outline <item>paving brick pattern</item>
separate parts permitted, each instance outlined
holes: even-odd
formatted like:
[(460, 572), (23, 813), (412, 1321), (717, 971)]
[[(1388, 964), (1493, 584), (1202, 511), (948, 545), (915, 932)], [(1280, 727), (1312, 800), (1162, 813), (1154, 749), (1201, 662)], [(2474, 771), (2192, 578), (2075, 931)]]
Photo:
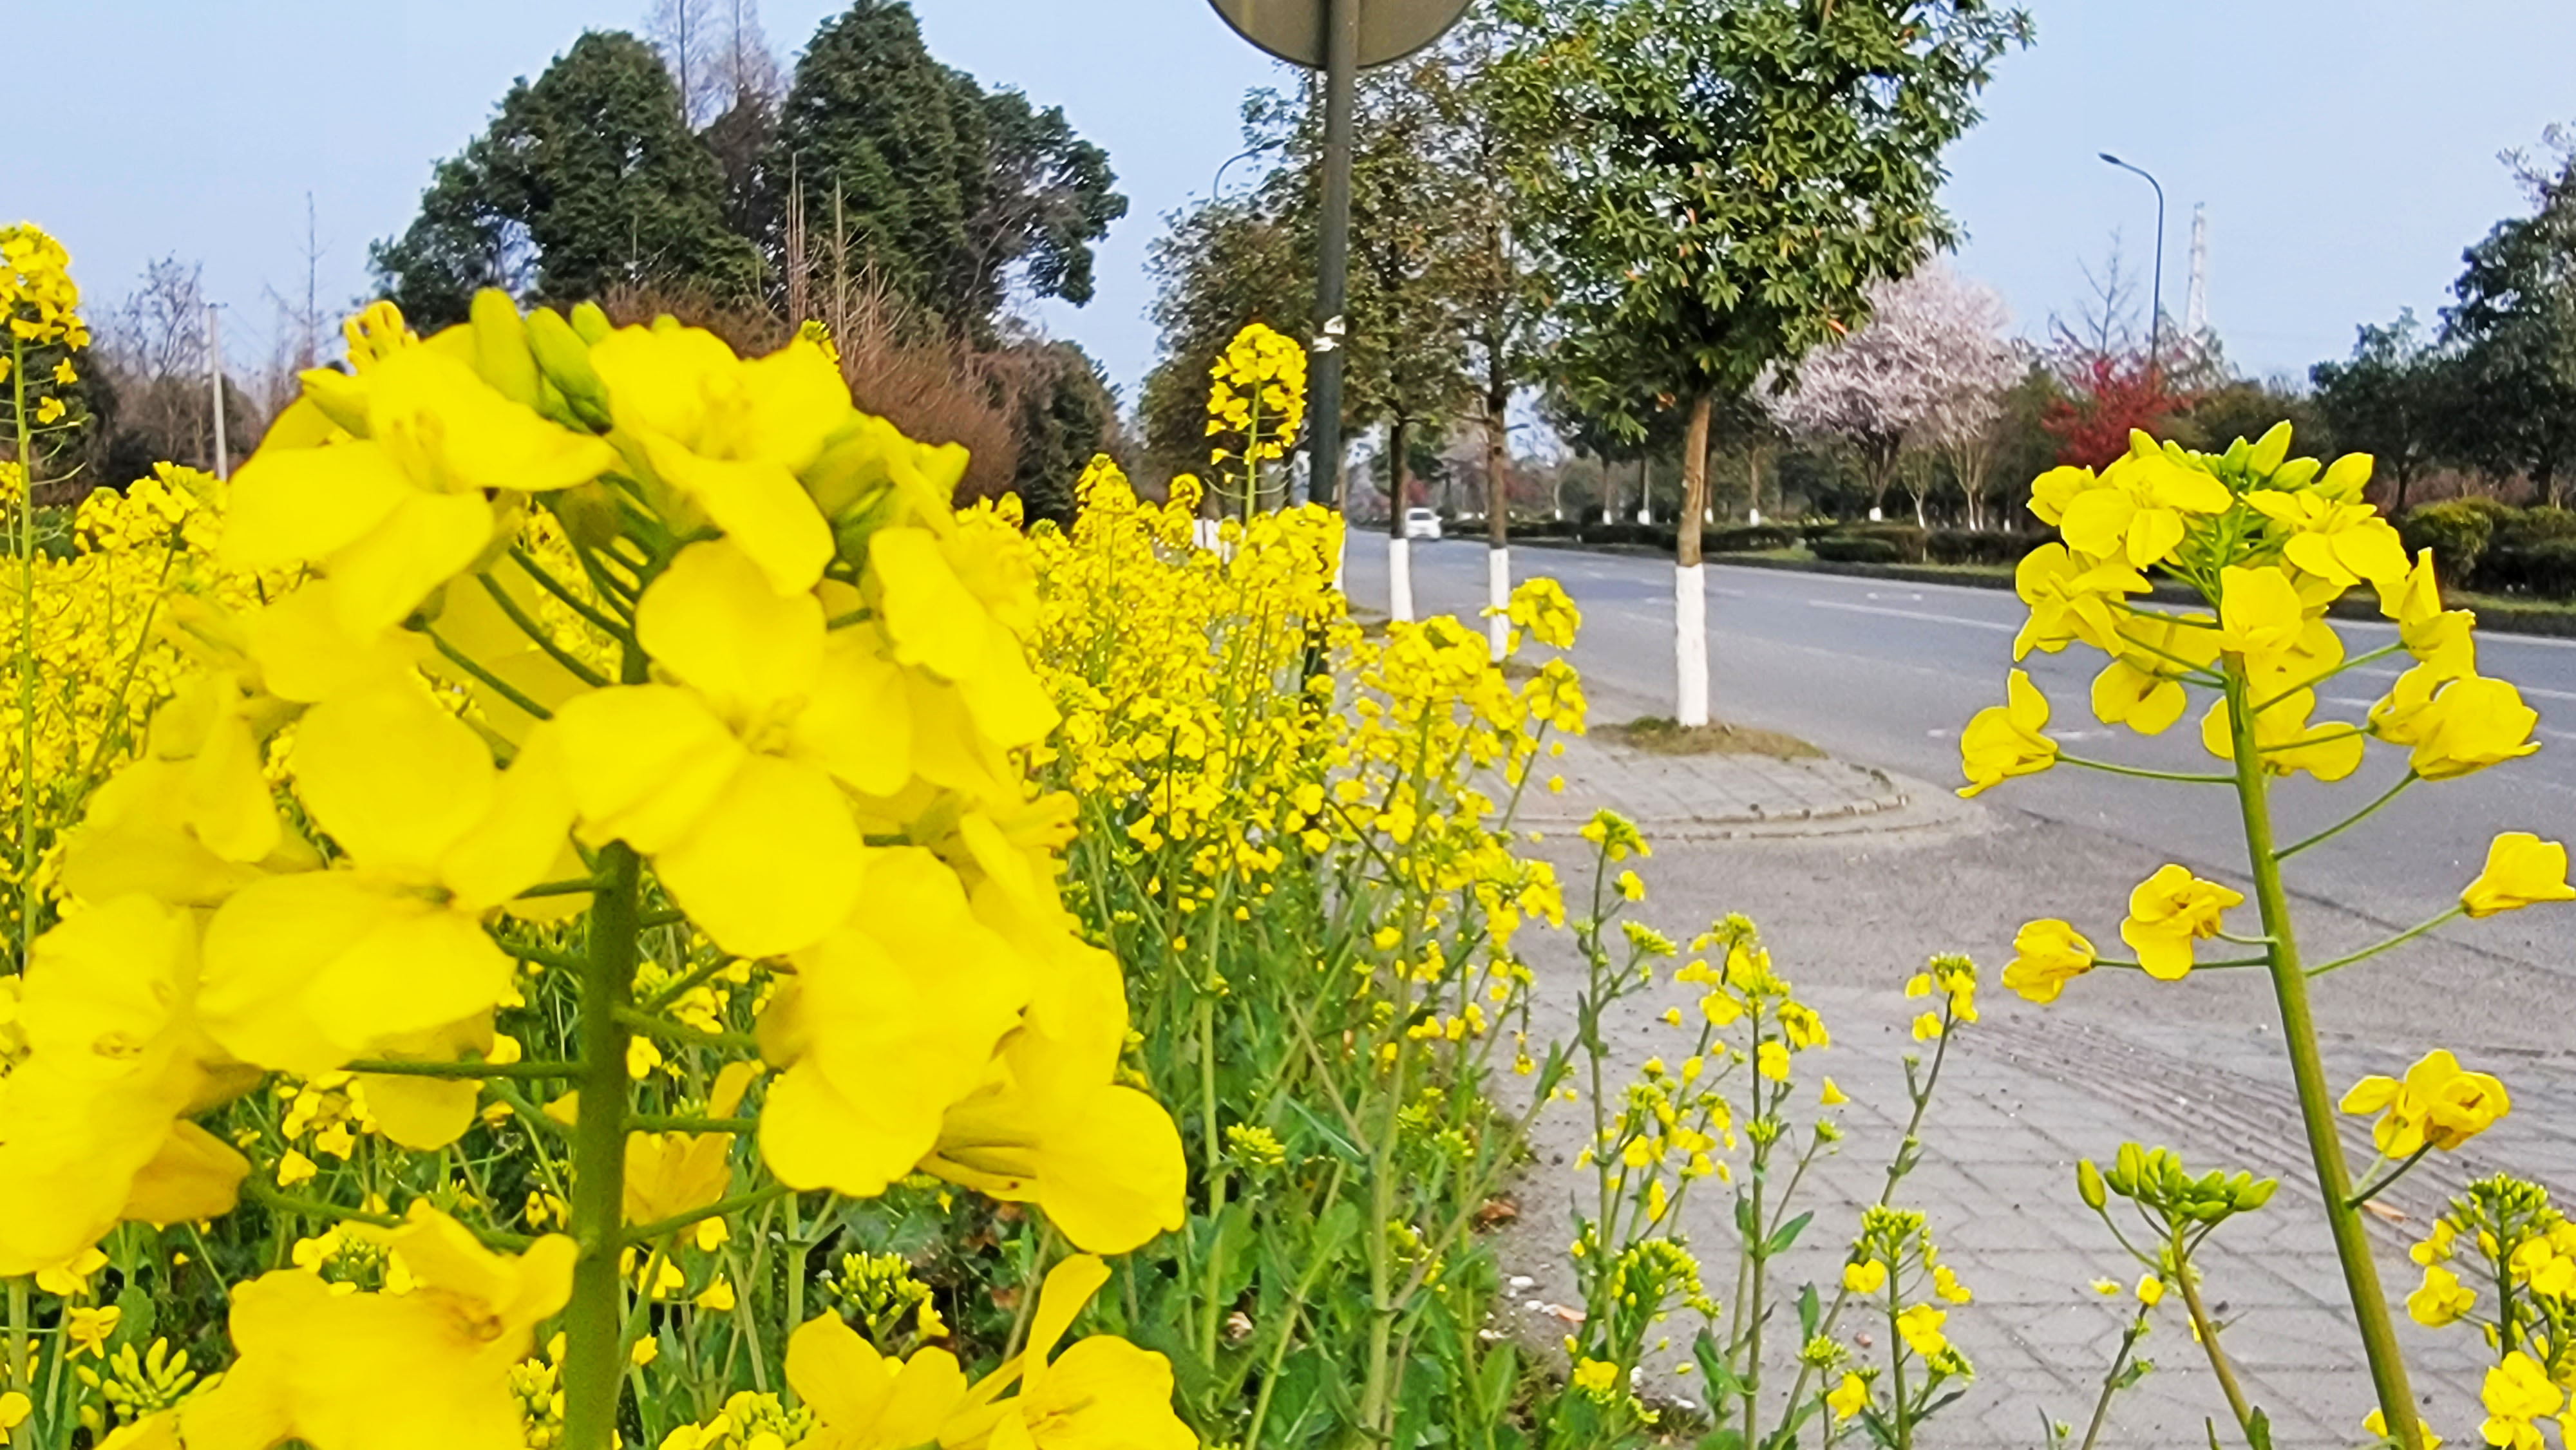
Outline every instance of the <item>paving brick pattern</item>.
[[(2042, 1445), (2042, 1415), (2083, 1426), (2129, 1310), (2086, 1287), (2099, 1276), (2134, 1284), (2139, 1271), (2074, 1196), (2077, 1158), (2107, 1159), (2124, 1139), (2175, 1147), (2193, 1169), (2245, 1167), (2284, 1178), (2270, 1206), (2229, 1224), (2202, 1252), (2206, 1289), (2250, 1397), (2269, 1413), (2279, 1447), (2356, 1446), (2372, 1398), (2336, 1259), (2306, 1171), (2306, 1145), (2260, 974), (2137, 996), (2129, 983), (2091, 980), (2057, 1008), (2037, 1009), (2001, 991), (1989, 956), (1983, 1020), (1955, 1039), (1926, 1137), (1930, 1149), (1898, 1200), (1926, 1212), (1947, 1259), (1977, 1294), (1946, 1326), (1979, 1370), (1974, 1390), (1926, 1430), (1925, 1446)], [(1875, 795), (1839, 762), (1778, 762), (1756, 757), (1655, 757), (1579, 744), (1563, 763), (1571, 786), (1543, 810), (1552, 826), (1609, 803), (1640, 819), (1660, 844), (1648, 880), (1680, 883), (1681, 900), (1780, 912), (1792, 936), (1818, 905), (1766, 901), (1763, 883), (1801, 876), (1822, 884), (1831, 854), (1889, 862), (1890, 882), (1926, 873), (1864, 839), (1768, 842), (1729, 839), (1799, 808), (1859, 832), (1963, 820), (1920, 786), (1876, 776), (1896, 805), (1861, 809)], [(1902, 1066), (1916, 1004), (1897, 992), (1901, 963), (1781, 963), (1834, 1030), (1835, 1046), (1800, 1063), (1804, 1082), (1830, 1072), (1851, 1095), (1845, 1144), (1811, 1174), (1800, 1198), (1818, 1218), (1779, 1270), (1787, 1283), (1832, 1283), (1863, 1204), (1876, 1198), (1906, 1110)], [(2456, 1184), (2508, 1166), (2576, 1202), (2576, 1059), (2566, 1034), (2499, 1022), (2492, 1043), (2442, 1039), (2510, 1083), (2514, 1114), (2458, 1154), (2440, 1155), (2383, 1199), (2395, 1217), (2373, 1222), (2385, 1292), (2396, 1305), (2418, 1275), (2404, 1255)], [(1537, 1159), (1517, 1190), (1522, 1215), (1501, 1241), (1505, 1272), (1535, 1281), (1514, 1294), (1503, 1319), (1534, 1343), (1553, 1344), (1564, 1331), (1547, 1307), (1575, 1302), (1563, 1259), (1574, 1195), (1590, 1183), (1571, 1166), (1589, 1120), (1578, 1105), (1556, 1105), (1540, 1121)], [(2202, 1446), (2212, 1417), (2225, 1444), (2237, 1443), (2223, 1400), (2175, 1298), (2167, 1300), (2142, 1351), (2158, 1368), (2115, 1400), (2104, 1446)], [(2489, 1358), (2472, 1330), (2423, 1331), (2397, 1307), (2423, 1412), (2455, 1444), (2477, 1444), (2477, 1389)], [(1623, 1071), (1687, 1047), (1655, 1014), (1694, 997), (1687, 987), (1627, 1003), (1609, 1037)], [(2366, 1071), (2399, 1073), (2422, 1046), (2410, 1023), (2379, 1034), (2328, 1034), (2325, 1051), (2337, 1083)], [(1731, 1269), (1731, 1203), (1721, 1187), (1689, 1201), (1684, 1220), (1705, 1261)], [(1569, 1036), (1577, 970), (1571, 959), (1541, 960), (1540, 1034)], [(1698, 1377), (1675, 1375), (1695, 1326), (1679, 1319), (1654, 1381), (1668, 1394), (1696, 1397)], [(1960, 855), (1933, 830), (1894, 848), (1910, 859)], [(2357, 1169), (2371, 1160), (2365, 1122), (2351, 1121), (2346, 1145)], [(1681, 927), (1660, 885), (1646, 919)], [(1559, 858), (1571, 884), (1590, 868), (1569, 851)], [(1990, 833), (2024, 828), (1988, 821), (1963, 828)], [(1884, 1353), (1885, 1324), (1864, 1330)]]

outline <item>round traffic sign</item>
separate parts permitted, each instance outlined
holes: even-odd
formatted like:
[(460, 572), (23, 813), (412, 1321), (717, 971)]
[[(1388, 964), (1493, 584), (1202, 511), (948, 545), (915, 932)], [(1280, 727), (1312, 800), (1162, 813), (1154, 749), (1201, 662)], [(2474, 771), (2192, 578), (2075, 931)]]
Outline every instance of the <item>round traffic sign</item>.
[[(1254, 46), (1282, 60), (1311, 69), (1324, 68), (1328, 0), (1210, 0), (1215, 10), (1233, 30)], [(1366, 68), (1400, 59), (1434, 42), (1462, 17), (1471, 0), (1344, 0), (1361, 6), (1358, 64)]]

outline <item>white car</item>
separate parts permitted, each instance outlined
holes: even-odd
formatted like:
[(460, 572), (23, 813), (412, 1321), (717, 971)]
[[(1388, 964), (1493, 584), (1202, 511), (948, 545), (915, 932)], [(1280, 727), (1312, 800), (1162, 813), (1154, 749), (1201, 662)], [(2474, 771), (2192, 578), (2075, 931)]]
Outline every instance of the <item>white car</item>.
[(1405, 511), (1403, 535), (1408, 539), (1423, 539), (1438, 540), (1443, 537), (1440, 516), (1433, 509), (1417, 507)]

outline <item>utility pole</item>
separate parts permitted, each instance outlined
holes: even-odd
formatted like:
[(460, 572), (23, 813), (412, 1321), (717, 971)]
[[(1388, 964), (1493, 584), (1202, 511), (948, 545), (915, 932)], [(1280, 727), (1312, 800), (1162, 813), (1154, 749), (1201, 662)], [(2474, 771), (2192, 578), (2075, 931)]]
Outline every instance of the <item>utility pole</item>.
[(205, 331), (209, 364), (209, 376), (213, 413), (214, 471), (218, 480), (228, 480), (229, 468), (222, 361), (217, 313), (219, 304), (208, 302), (205, 306)]
[(1325, 0), (1325, 148), (1315, 336), (1312, 346), (1313, 403), (1308, 413), (1311, 491), (1331, 499), (1346, 512), (1348, 501), (1342, 478), (1341, 437), (1347, 267), (1352, 177), (1352, 132), (1359, 45), (1361, 0)]

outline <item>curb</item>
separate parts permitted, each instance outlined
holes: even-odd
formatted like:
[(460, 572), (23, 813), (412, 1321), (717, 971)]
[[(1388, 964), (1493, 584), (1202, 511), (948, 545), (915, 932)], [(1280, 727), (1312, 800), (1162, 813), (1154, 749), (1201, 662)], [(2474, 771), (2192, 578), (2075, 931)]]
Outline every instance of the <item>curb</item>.
[[(2010, 573), (1928, 566), (1785, 559), (1755, 555), (1708, 554), (1708, 563), (1726, 566), (2010, 591), (2014, 583)], [(2472, 604), (2481, 630), (2543, 637), (2576, 638), (2576, 611), (2521, 606), (2482, 599)], [(1514, 541), (1528, 546), (1656, 558), (1668, 557), (1666, 551), (1642, 545), (1612, 544), (1587, 545), (1575, 540), (1528, 538)], [(2330, 614), (2341, 619), (2382, 620), (2377, 608), (2365, 599), (2346, 598), (2329, 607)], [(2169, 604), (2200, 604), (2199, 595), (2174, 584), (2158, 584), (2146, 598)]]

